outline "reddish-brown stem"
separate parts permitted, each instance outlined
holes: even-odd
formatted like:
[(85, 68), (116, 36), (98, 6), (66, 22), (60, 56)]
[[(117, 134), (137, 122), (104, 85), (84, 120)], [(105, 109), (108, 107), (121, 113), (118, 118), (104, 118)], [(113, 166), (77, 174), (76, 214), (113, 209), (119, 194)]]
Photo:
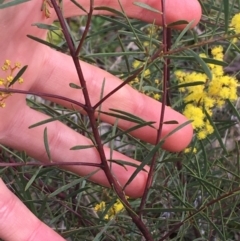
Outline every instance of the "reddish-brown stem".
[(51, 98), (60, 99), (67, 102), (74, 104), (82, 108), (86, 111), (87, 111), (87, 107), (81, 103), (72, 99), (58, 95), (50, 94), (39, 92), (29, 91), (29, 90), (27, 91), (9, 88), (0, 88), (0, 92), (9, 93), (27, 94), (29, 94), (41, 97), (47, 97)]
[[(164, 119), (165, 107), (167, 103), (167, 86), (169, 78), (169, 69), (168, 65), (170, 60), (168, 60), (163, 57), (164, 62), (163, 67), (163, 85), (162, 106), (159, 119), (160, 119), (159, 124), (156, 141), (155, 144), (157, 145), (159, 142), (161, 137), (163, 126)], [(139, 210), (139, 215), (141, 215), (145, 205), (148, 192), (150, 187), (152, 186), (154, 171), (158, 154), (158, 152), (156, 152), (153, 157), (151, 161), (150, 169), (149, 171), (147, 180), (143, 196), (141, 200), (141, 202)], [(167, 52), (169, 48), (168, 45), (168, 38), (166, 21), (165, 16), (165, 0), (161, 0), (162, 9), (163, 15), (162, 13), (163, 33), (163, 47), (162, 52), (163, 50), (163, 55)]]
[[(92, 107), (88, 91), (86, 84), (77, 54), (74, 46), (71, 39), (64, 19), (61, 11), (55, 0), (51, 0), (52, 4), (54, 8), (63, 31), (63, 33), (70, 51), (70, 54), (73, 60), (78, 76), (82, 90), (85, 101), (86, 109), (89, 119), (92, 130), (95, 140), (97, 148), (101, 161), (103, 170), (107, 178), (110, 185), (114, 190), (126, 208), (133, 221), (142, 233), (146, 239), (151, 241), (153, 239), (149, 231), (138, 215), (131, 211), (132, 209), (129, 203), (126, 198), (121, 186), (116, 178), (112, 174), (110, 169), (106, 158), (101, 140), (97, 127), (97, 123), (95, 119), (95, 114), (94, 116), (95, 109)], [(91, 5), (93, 2), (91, 0)]]
[(87, 18), (87, 22), (83, 33), (77, 49), (75, 55), (78, 56), (83, 44), (89, 30), (91, 21), (92, 19), (93, 12), (94, 8), (93, 9), (94, 1), (95, 0), (90, 0), (90, 5), (89, 12), (87, 16), (88, 16)]
[(111, 96), (116, 92), (127, 84), (131, 81), (133, 80), (143, 71), (144, 67), (145, 66), (143, 66), (139, 68), (134, 74), (130, 76), (117, 87), (110, 92), (94, 105), (93, 108), (96, 109), (98, 107)]

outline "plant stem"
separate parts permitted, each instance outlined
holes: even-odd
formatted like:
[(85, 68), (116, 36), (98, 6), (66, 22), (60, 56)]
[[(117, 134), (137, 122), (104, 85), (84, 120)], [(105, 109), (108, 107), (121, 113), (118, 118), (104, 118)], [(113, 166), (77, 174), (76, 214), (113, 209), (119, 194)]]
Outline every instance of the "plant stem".
[[(164, 119), (165, 107), (167, 103), (167, 91), (169, 76), (170, 71), (168, 66), (170, 62), (170, 59), (163, 58), (164, 62), (163, 67), (163, 88), (162, 103), (162, 107), (160, 113), (158, 130), (155, 144), (156, 146), (159, 142), (161, 137), (163, 126)], [(155, 152), (151, 161), (150, 169), (149, 171), (147, 180), (143, 196), (141, 200), (141, 202), (139, 210), (139, 214), (140, 216), (145, 206), (147, 195), (149, 190), (152, 185), (154, 173), (154, 169), (155, 169), (158, 152)], [(168, 44), (170, 40), (168, 40), (169, 35), (168, 33), (165, 16), (165, 0), (161, 0), (162, 12), (163, 12), (162, 16), (163, 34), (163, 47), (162, 52), (163, 50), (163, 56), (168, 50), (169, 49)]]
[[(51, 0), (53, 6), (58, 17), (60, 24), (68, 46), (70, 51), (70, 54), (73, 60), (78, 76), (82, 90), (85, 101), (87, 115), (88, 115), (93, 134), (96, 142), (96, 147), (98, 151), (101, 161), (103, 170), (107, 178), (110, 185), (116, 193), (121, 200), (125, 207), (128, 213), (131, 217), (133, 221), (142, 233), (147, 240), (151, 241), (153, 239), (149, 231), (138, 215), (134, 212), (133, 212), (129, 202), (128, 202), (120, 184), (116, 178), (115, 178), (110, 169), (104, 151), (100, 136), (97, 127), (97, 123), (95, 119), (95, 109), (92, 107), (85, 79), (84, 78), (81, 66), (78, 58), (78, 54), (73, 44), (64, 19), (62, 13), (55, 0)], [(90, 2), (93, 4), (93, 1)]]

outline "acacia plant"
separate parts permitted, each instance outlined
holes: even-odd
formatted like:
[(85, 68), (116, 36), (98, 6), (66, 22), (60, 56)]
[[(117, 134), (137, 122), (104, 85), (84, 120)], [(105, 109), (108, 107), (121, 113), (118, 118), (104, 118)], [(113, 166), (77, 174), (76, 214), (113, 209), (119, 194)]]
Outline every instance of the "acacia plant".
[[(63, 96), (19, 90), (16, 84), (24, 84), (24, 72), (28, 66), (21, 67), (19, 63), (11, 63), (10, 59), (2, 63), (2, 71), (8, 73), (6, 78), (0, 78), (0, 107), (5, 108), (5, 100), (15, 94), (28, 94), (27, 102), (29, 106), (49, 115), (48, 119), (30, 126), (32, 128), (58, 120), (90, 139), (91, 143), (87, 147), (78, 143), (70, 149), (74, 151), (95, 147), (101, 160), (99, 164), (86, 162), (78, 163), (73, 161), (64, 163), (51, 162), (51, 150), (46, 126), (43, 135), (43, 140), (50, 162), (46, 164), (39, 163), (24, 153), (1, 146), (1, 176), (9, 183), (11, 179), (18, 180), (10, 186), (35, 215), (58, 231), (64, 237), (70, 240), (145, 240), (234, 240), (239, 229), (239, 189), (240, 170), (237, 126), (240, 119), (237, 98), (238, 76), (239, 36), (239, 1), (231, 0), (216, 1), (212, 0), (199, 1), (204, 12), (199, 27), (191, 28), (192, 22), (180, 21), (167, 25), (165, 18), (165, 1), (161, 0), (162, 12), (159, 13), (163, 27), (128, 18), (119, 0), (120, 11), (104, 6), (96, 8), (108, 12), (110, 16), (93, 16), (93, 0), (89, 9), (84, 9), (80, 1), (71, 0), (74, 5), (86, 13), (86, 17), (65, 18), (61, 0), (43, 0), (42, 14), (47, 18), (55, 11), (59, 20), (53, 24), (33, 23), (37, 28), (49, 30), (47, 40), (40, 39), (35, 36), (27, 36), (35, 41), (70, 55), (73, 61), (79, 81), (78, 85), (70, 83), (68, 87), (81, 92), (84, 97), (84, 103)], [(131, 113), (116, 109), (105, 111), (101, 109), (103, 103), (125, 85), (130, 85), (140, 92), (162, 102), (161, 110), (155, 143), (150, 144), (133, 137), (130, 133), (147, 126), (154, 128), (152, 121), (146, 121)], [(88, 88), (79, 59), (103, 68), (122, 79), (122, 83), (106, 95), (104, 94), (105, 80), (102, 81), (102, 92), (96, 105), (91, 104)], [(190, 122), (194, 127), (194, 136), (190, 145), (185, 151), (174, 153), (162, 150), (165, 140)], [(73, 166), (93, 166), (102, 170), (106, 176), (110, 189), (86, 181), (93, 173), (84, 178), (60, 169), (64, 165)], [(133, 198), (126, 195), (125, 191), (130, 182), (149, 165), (146, 184), (141, 198)], [(188, 121), (179, 126), (162, 138), (163, 125), (177, 124), (176, 120), (164, 121), (165, 106), (170, 106), (188, 117)], [(109, 161), (126, 169), (132, 165), (136, 170), (123, 187), (112, 172)], [(122, 160), (107, 159), (103, 149), (107, 145), (111, 151), (116, 150), (139, 160), (140, 166)], [(72, 108), (66, 108), (36, 97), (66, 100)], [(122, 130), (117, 124), (122, 120), (134, 123), (130, 129)], [(111, 126), (100, 120), (105, 115), (113, 117), (115, 121)], [(150, 6), (136, 1), (137, 6), (155, 12), (159, 11)], [(185, 23), (185, 28), (179, 32), (171, 28)]]

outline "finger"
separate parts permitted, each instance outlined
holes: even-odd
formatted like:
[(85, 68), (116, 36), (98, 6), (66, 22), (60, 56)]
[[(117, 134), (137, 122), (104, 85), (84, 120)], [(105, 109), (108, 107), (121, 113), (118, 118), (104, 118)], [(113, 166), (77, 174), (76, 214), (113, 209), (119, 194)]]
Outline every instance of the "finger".
[(60, 241), (64, 241), (64, 239), (45, 224), (35, 217), (19, 199), (7, 188), (1, 179), (0, 180), (0, 238), (6, 241), (24, 241), (29, 240), (40, 241), (45, 240)]
[[(189, 22), (194, 20), (192, 27), (193, 27), (199, 22), (201, 15), (201, 6), (197, 0), (165, 0), (165, 15), (167, 24), (181, 20), (185, 20)], [(120, 1), (123, 8), (127, 15), (132, 18), (140, 19), (147, 22), (151, 22), (156, 21), (157, 24), (162, 24), (162, 18), (161, 14), (145, 9), (135, 5), (133, 0), (123, 0)], [(81, 14), (86, 14), (78, 8), (70, 1), (64, 1), (65, 5), (64, 12), (68, 18), (69, 17)], [(94, 7), (106, 6), (117, 10), (121, 11), (120, 5), (117, 0), (106, 1), (108, 0), (94, 0)], [(145, 3), (161, 12), (162, 11), (161, 0), (141, 0), (140, 2)], [(82, 1), (81, 3), (85, 10), (89, 11), (89, 5), (91, 1)], [(95, 11), (94, 14), (109, 14), (109, 12), (103, 11)], [(184, 28), (183, 24), (180, 28)]]
[[(5, 133), (1, 133), (2, 138), (1, 138), (0, 143), (19, 150), (24, 150), (29, 155), (43, 162), (50, 162), (45, 150), (43, 136), (44, 128), (47, 127), (48, 136), (48, 140), (52, 161), (60, 163), (63, 162), (76, 162), (95, 163), (100, 164), (100, 159), (96, 148), (91, 148), (74, 151), (69, 149), (74, 146), (79, 145), (85, 146), (88, 145), (92, 145), (92, 142), (87, 138), (83, 136), (61, 123), (56, 121), (48, 124), (29, 129), (29, 126), (45, 119), (49, 117), (26, 106), (22, 106), (18, 112), (18, 116), (16, 121), (11, 121), (11, 116), (6, 116), (6, 122), (9, 126), (5, 126)], [(81, 176), (85, 176), (97, 171), (97, 172), (89, 178), (92, 181), (108, 187), (110, 186), (104, 173), (99, 167), (87, 166), (72, 166), (68, 165), (67, 169)], [(147, 176), (147, 171), (142, 171), (137, 176), (127, 187), (125, 191), (128, 196), (135, 197), (140, 197), (142, 194), (144, 189)], [(125, 165), (125, 168), (115, 163), (111, 163), (111, 173), (117, 178), (119, 183), (124, 186), (135, 170), (135, 168), (131, 166)], [(120, 153), (116, 152), (111, 153), (109, 148), (105, 147), (104, 150), (107, 159), (121, 160), (133, 163), (139, 166), (139, 162), (136, 161)], [(148, 170), (147, 166), (144, 170)]]
[[(103, 103), (101, 107), (101, 110), (109, 112), (110, 108), (116, 109), (128, 112), (147, 121), (154, 121), (156, 130), (150, 127), (145, 127), (131, 133), (134, 136), (143, 140), (155, 144), (157, 133), (156, 129), (159, 127), (159, 121), (162, 105), (161, 103), (153, 99), (138, 92), (129, 86), (126, 85)], [(54, 51), (50, 49), (46, 49), (47, 57), (44, 66), (46, 66), (42, 71), (41, 79), (35, 83), (31, 90), (47, 93), (56, 94), (71, 98), (82, 103), (85, 103), (81, 90), (77, 90), (69, 87), (69, 83), (72, 82), (79, 85), (79, 83), (75, 68), (69, 56)], [(87, 85), (88, 91), (92, 105), (95, 105), (100, 99), (100, 95), (103, 84), (103, 80), (105, 80), (104, 91), (104, 96), (114, 89), (122, 82), (116, 77), (101, 69), (83, 62), (81, 62), (81, 65)], [(173, 151), (179, 151), (185, 148), (190, 143), (192, 136), (192, 129), (191, 125), (187, 125), (176, 132), (167, 138), (163, 146), (166, 150)], [(187, 121), (185, 117), (179, 113), (168, 107), (166, 107), (164, 118), (164, 121), (177, 121), (179, 124), (163, 124), (162, 138)], [(120, 128), (125, 129), (132, 127), (134, 124), (120, 119), (118, 122)], [(102, 119), (106, 122), (113, 124), (116, 120), (112, 117), (102, 115)], [(71, 104), (58, 100), (53, 100), (70, 108), (71, 108)]]

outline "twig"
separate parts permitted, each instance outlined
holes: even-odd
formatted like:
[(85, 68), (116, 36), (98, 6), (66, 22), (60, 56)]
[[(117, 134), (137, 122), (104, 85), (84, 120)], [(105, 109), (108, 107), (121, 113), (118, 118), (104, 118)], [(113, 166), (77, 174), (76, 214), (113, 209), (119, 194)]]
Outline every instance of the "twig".
[(81, 49), (85, 39), (89, 30), (91, 21), (92, 19), (93, 12), (94, 8), (93, 9), (94, 0), (90, 0), (90, 7), (89, 12), (87, 16), (88, 16), (86, 25), (80, 41), (80, 42), (76, 51), (76, 55), (79, 55), (79, 53)]
[[(162, 104), (161, 113), (160, 111), (159, 125), (155, 144), (157, 145), (159, 142), (161, 137), (163, 126), (164, 119), (165, 107), (167, 103), (167, 85), (169, 78), (169, 69), (168, 65), (170, 60), (168, 60), (163, 57), (164, 61), (163, 72), (163, 87)], [(140, 216), (145, 206), (145, 205), (148, 192), (150, 187), (152, 186), (154, 171), (156, 164), (157, 156), (157, 152), (156, 152), (153, 157), (151, 161), (150, 169), (149, 171), (147, 180), (143, 196), (141, 200), (140, 208), (139, 211)], [(161, 0), (162, 10), (163, 14), (162, 15), (163, 35), (163, 47), (162, 52), (163, 50), (163, 55), (167, 52), (169, 48), (168, 45), (169, 40), (168, 39), (168, 35), (166, 22), (165, 15), (165, 0)]]
[[(96, 143), (98, 152), (101, 160), (103, 170), (107, 178), (110, 185), (116, 193), (121, 200), (126, 209), (128, 213), (131, 217), (133, 221), (142, 233), (147, 240), (151, 241), (153, 239), (149, 231), (138, 215), (134, 212), (133, 212), (131, 207), (129, 203), (126, 198), (121, 186), (117, 179), (115, 178), (110, 169), (106, 158), (100, 136), (97, 127), (97, 123), (95, 119), (95, 114), (94, 116), (95, 109), (92, 107), (85, 79), (84, 78), (83, 73), (78, 57), (78, 55), (73, 44), (71, 39), (64, 19), (62, 13), (55, 0), (50, 0), (53, 6), (57, 15), (65, 38), (70, 51), (70, 54), (73, 60), (78, 76), (82, 90), (85, 101), (86, 109), (89, 119), (90, 123)], [(90, 2), (93, 4), (93, 1)]]
[(86, 111), (87, 111), (87, 106), (79, 102), (69, 98), (58, 95), (53, 94), (49, 94), (40, 92), (36, 92), (27, 90), (27, 91), (9, 88), (0, 88), (0, 92), (9, 93), (27, 94), (29, 94), (41, 97), (46, 97), (58, 99), (74, 104), (82, 108)]

